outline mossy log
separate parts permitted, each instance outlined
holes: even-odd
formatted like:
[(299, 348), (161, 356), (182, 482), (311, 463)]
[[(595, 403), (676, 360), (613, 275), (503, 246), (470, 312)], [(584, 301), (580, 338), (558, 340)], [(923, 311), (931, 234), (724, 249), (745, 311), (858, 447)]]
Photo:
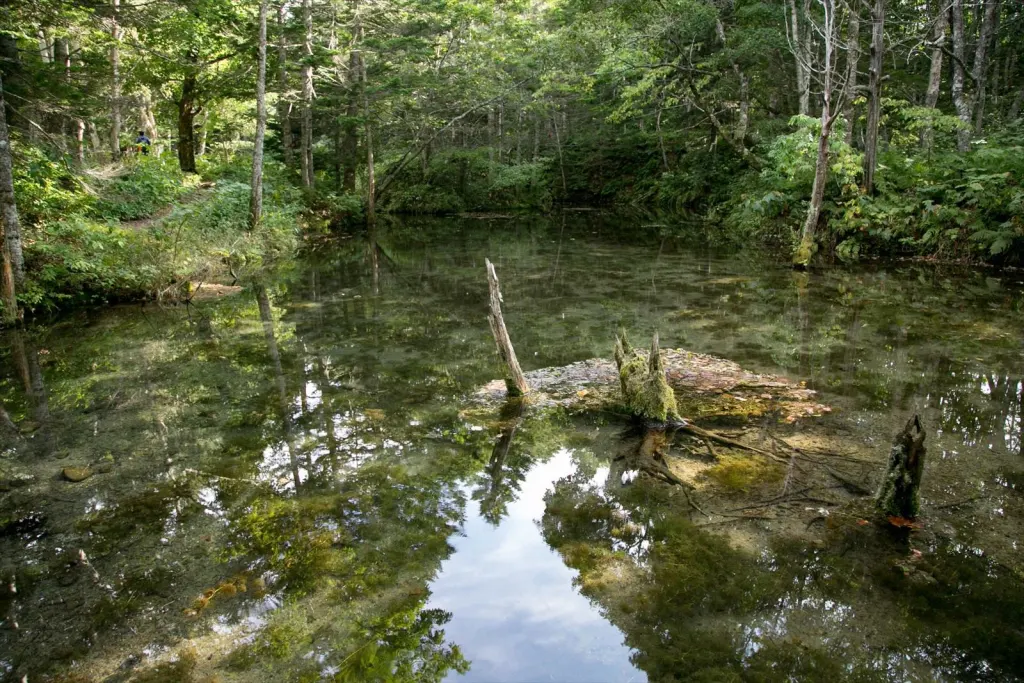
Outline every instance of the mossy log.
[(654, 334), (650, 353), (646, 357), (631, 347), (624, 331), (617, 336), (614, 352), (614, 356), (619, 375), (624, 403), (631, 415), (643, 420), (664, 423), (671, 421), (681, 421), (675, 396), (666, 379), (666, 373), (660, 350), (658, 333)]
[(910, 520), (917, 518), (920, 505), (919, 492), (924, 466), (926, 450), (923, 444), (926, 434), (916, 414), (895, 437), (891, 449), (887, 469), (876, 497), (876, 505), (879, 511), (888, 517)]

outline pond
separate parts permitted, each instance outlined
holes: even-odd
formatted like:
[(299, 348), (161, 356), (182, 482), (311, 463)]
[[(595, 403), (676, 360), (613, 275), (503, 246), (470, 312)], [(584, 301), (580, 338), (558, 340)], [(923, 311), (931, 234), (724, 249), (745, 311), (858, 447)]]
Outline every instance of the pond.
[[(0, 681), (421, 681), (1018, 680), (1024, 671), (1024, 562), (1019, 546), (1024, 516), (1024, 284), (1017, 275), (910, 264), (796, 273), (767, 254), (695, 250), (609, 213), (569, 212), (553, 217), (413, 219), (319, 243), (302, 259), (240, 293), (179, 307), (131, 306), (80, 312), (0, 338)], [(700, 463), (690, 504), (677, 487), (645, 477), (620, 477), (616, 455), (635, 437), (615, 411), (540, 410), (523, 414), (471, 405), (474, 390), (501, 375), (487, 320), (485, 257), (494, 262), (502, 282), (506, 322), (526, 371), (610, 355), (617, 328), (677, 348), (718, 355), (751, 370), (803, 381), (832, 412), (794, 421), (770, 412), (707, 417), (705, 426), (764, 439), (816, 439), (830, 455), (782, 463), (746, 453)], [(894, 530), (871, 516), (871, 493), (882, 476), (892, 437), (916, 413), (928, 432), (920, 528)], [(671, 457), (682, 462), (701, 449), (680, 443)]]

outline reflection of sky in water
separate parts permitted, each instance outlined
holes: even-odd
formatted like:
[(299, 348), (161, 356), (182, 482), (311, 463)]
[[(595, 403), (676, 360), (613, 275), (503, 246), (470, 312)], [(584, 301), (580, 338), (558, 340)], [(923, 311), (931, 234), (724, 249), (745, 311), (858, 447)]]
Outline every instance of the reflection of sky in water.
[(496, 682), (533, 681), (643, 681), (647, 678), (629, 663), (630, 650), (623, 644), (623, 633), (603, 619), (595, 607), (571, 585), (576, 572), (565, 566), (560, 557), (546, 545), (535, 522), (544, 514), (544, 495), (554, 481), (575, 471), (570, 452), (562, 449), (547, 462), (534, 466), (523, 482), (518, 500), (508, 506), (508, 513), (495, 529), (471, 508), (463, 528), (465, 535), (451, 540), (457, 551), (444, 563), (438, 579), (430, 587), (433, 594), (428, 608), (439, 608), (452, 612), (452, 620), (444, 627), (448, 641), (458, 644), (473, 666), (463, 678), (453, 673), (447, 680)]

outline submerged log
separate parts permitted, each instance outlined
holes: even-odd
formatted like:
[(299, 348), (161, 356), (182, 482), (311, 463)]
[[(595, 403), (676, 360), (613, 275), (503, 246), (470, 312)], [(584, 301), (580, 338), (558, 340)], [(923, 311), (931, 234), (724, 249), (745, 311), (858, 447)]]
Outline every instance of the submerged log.
[(650, 353), (646, 356), (630, 347), (624, 330), (617, 335), (614, 356), (619, 375), (623, 398), (628, 411), (634, 416), (644, 420), (662, 423), (670, 421), (681, 421), (675, 396), (666, 379), (666, 373), (660, 350), (658, 333), (654, 334)]
[(888, 517), (909, 520), (915, 519), (919, 512), (919, 491), (923, 472), (926, 450), (923, 444), (926, 436), (918, 416), (916, 414), (895, 437), (891, 449), (886, 473), (876, 497), (876, 505), (879, 511)]
[(502, 298), (500, 292), (498, 279), (493, 265), (489, 260), (485, 259), (488, 277), (490, 298), (489, 303), (489, 323), (496, 342), (499, 354), (503, 362), (505, 373), (505, 383), (508, 396), (522, 396), (529, 393), (530, 389), (528, 384), (519, 364), (504, 322), (501, 307)]

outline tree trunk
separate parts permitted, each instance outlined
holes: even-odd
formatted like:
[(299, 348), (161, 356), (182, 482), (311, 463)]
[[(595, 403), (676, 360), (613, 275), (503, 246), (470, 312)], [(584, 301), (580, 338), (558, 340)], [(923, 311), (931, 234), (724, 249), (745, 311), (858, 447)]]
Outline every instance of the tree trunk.
[(1021, 87), (1014, 98), (1008, 113), (1008, 121), (1011, 122), (1015, 121), (1020, 118), (1020, 114), (1024, 105), (1024, 87)]
[(554, 115), (551, 120), (551, 124), (553, 128), (559, 162), (559, 166), (563, 190), (563, 201), (568, 197), (567, 183), (564, 164), (561, 139), (556, 119), (555, 119)]
[(971, 131), (971, 108), (964, 91), (965, 71), (965, 52), (964, 19), (963, 0), (952, 0), (950, 11), (952, 28), (953, 55), (952, 97), (957, 114), (961, 122), (961, 126), (957, 132), (957, 147), (959, 152), (966, 152), (970, 150)]
[(6, 121), (5, 101), (3, 95), (2, 77), (0, 77), (0, 216), (3, 232), (2, 255), (2, 281), (3, 317), (5, 322), (11, 323), (18, 317), (17, 294), (23, 289), (25, 280), (20, 223), (13, 186), (12, 154), (9, 133)]
[(524, 116), (524, 112), (522, 108), (519, 108), (517, 115), (516, 132), (516, 143), (515, 162), (517, 165), (522, 163), (522, 127)]
[(345, 118), (342, 148), (344, 171), (342, 185), (344, 191), (354, 193), (356, 189), (356, 174), (358, 163), (358, 127), (357, 120), (359, 109), (359, 90), (361, 81), (358, 50), (354, 47), (349, 54), (349, 65), (347, 103)]
[(540, 118), (534, 115), (533, 145), (532, 158), (532, 162), (538, 162), (541, 144), (540, 124)]
[(869, 79), (869, 94), (867, 124), (865, 134), (864, 177), (864, 191), (870, 195), (874, 190), (874, 176), (877, 165), (878, 139), (881, 103), (881, 81), (884, 51), (884, 34), (885, 0), (875, 0), (871, 11), (872, 35), (870, 50)]
[(151, 141), (154, 149), (154, 154), (158, 156), (162, 153), (162, 145), (158, 143), (159, 137), (159, 132), (157, 126), (149, 93), (143, 90), (139, 107), (139, 129), (143, 131)]
[(619, 374), (621, 388), (626, 406), (632, 415), (645, 421), (664, 423), (670, 420), (677, 422), (681, 421), (674, 393), (667, 383), (665, 368), (661, 357), (658, 333), (654, 333), (651, 350), (647, 356), (631, 348), (624, 331), (617, 336), (614, 355)]
[(111, 38), (110, 55), (111, 77), (111, 98), (110, 102), (111, 114), (110, 149), (113, 161), (120, 158), (121, 110), (121, 84), (119, 43), (121, 39), (121, 29), (119, 19), (120, 0), (112, 0), (112, 10), (110, 34)]
[(92, 153), (94, 157), (100, 153), (103, 146), (97, 127), (93, 121), (90, 120), (86, 122), (86, 127), (89, 137)]
[(851, 10), (847, 34), (848, 38), (847, 57), (846, 92), (843, 105), (844, 109), (843, 114), (846, 125), (844, 139), (847, 145), (852, 145), (856, 120), (854, 110), (854, 102), (857, 96), (857, 87), (860, 53), (860, 5), (857, 2)]
[[(933, 11), (933, 40), (934, 46), (931, 53), (931, 62), (928, 85), (925, 98), (924, 106), (931, 109), (937, 109), (941, 86), (943, 59), (943, 50), (946, 39), (948, 21), (945, 12), (941, 10), (941, 5), (944, 0), (931, 0)], [(934, 144), (934, 129), (929, 126), (921, 132), (921, 143), (923, 148), (930, 151)]]
[(285, 31), (287, 0), (282, 0), (277, 12), (278, 44), (277, 48), (278, 66), (278, 78), (279, 94), (277, 104), (277, 115), (281, 131), (281, 142), (284, 162), (288, 168), (292, 168), (294, 163), (294, 143), (291, 123), (292, 103), (288, 95), (287, 46), (287, 39)]
[(301, 70), (303, 107), (301, 125), (301, 163), (302, 185), (306, 190), (312, 190), (314, 186), (314, 177), (312, 147), (313, 134), (312, 127), (313, 71), (313, 33), (312, 4), (311, 0), (303, 0), (303, 17), (305, 30), (303, 66)]
[(996, 29), (998, 18), (999, 0), (985, 0), (984, 16), (980, 30), (973, 66), (973, 78), (976, 89), (974, 98), (975, 134), (980, 136), (983, 131), (983, 120), (985, 105), (987, 76), (990, 48)]
[(198, 113), (194, 122), (196, 132), (195, 153), (197, 157), (201, 157), (205, 155), (207, 147), (210, 118), (210, 109), (205, 109)]
[(499, 283), (494, 266), (489, 260), (485, 259), (489, 288), (489, 323), (497, 345), (498, 351), (504, 366), (506, 388), (510, 396), (523, 396), (530, 392), (529, 386), (521, 369), (505, 325), (501, 309), (502, 297), (500, 292)]
[[(364, 123), (364, 145), (366, 149), (367, 175), (367, 222), (372, 227), (375, 222), (375, 205), (377, 189), (376, 184), (374, 154), (369, 102), (367, 88), (367, 71), (364, 53), (360, 50), (359, 55)], [(359, 36), (362, 41), (362, 29), (360, 25)]]
[(832, 85), (834, 66), (834, 51), (836, 38), (835, 7), (835, 0), (821, 0), (824, 11), (824, 21), (821, 33), (824, 41), (824, 60), (822, 70), (822, 100), (821, 129), (819, 134), (814, 181), (807, 216), (802, 228), (800, 242), (794, 254), (793, 263), (795, 268), (803, 269), (809, 265), (816, 247), (815, 237), (824, 197), (824, 192), (828, 177), (829, 143), (834, 117), (831, 111)]
[[(489, 164), (493, 165), (495, 159), (494, 136), (494, 109), (489, 107), (487, 110), (487, 143)], [(488, 173), (490, 173), (490, 169), (488, 169)]]
[(895, 438), (891, 449), (886, 473), (876, 497), (876, 505), (879, 511), (891, 518), (899, 518), (907, 520), (915, 519), (919, 512), (919, 490), (922, 478), (925, 460), (926, 450), (923, 444), (926, 434), (916, 414)]
[(191, 73), (184, 78), (181, 97), (178, 103), (178, 158), (180, 170), (185, 173), (196, 173), (195, 137), (195, 117), (199, 110), (196, 105), (197, 87), (197, 77)]
[(257, 117), (253, 153), (250, 205), (248, 226), (250, 230), (255, 230), (259, 225), (262, 217), (263, 197), (263, 173), (264, 141), (267, 115), (265, 98), (266, 82), (267, 22), (267, 0), (261, 0), (259, 7), (258, 51), (258, 62), (256, 88)]
[[(789, 0), (789, 8), (791, 17), (790, 40), (796, 63), (797, 89), (799, 96), (799, 114), (804, 115), (809, 115), (810, 107), (810, 82), (811, 78), (810, 67), (810, 27), (805, 27), (801, 31), (801, 23), (795, 0)], [(809, 0), (804, 0), (803, 5), (805, 21), (810, 7)]]

